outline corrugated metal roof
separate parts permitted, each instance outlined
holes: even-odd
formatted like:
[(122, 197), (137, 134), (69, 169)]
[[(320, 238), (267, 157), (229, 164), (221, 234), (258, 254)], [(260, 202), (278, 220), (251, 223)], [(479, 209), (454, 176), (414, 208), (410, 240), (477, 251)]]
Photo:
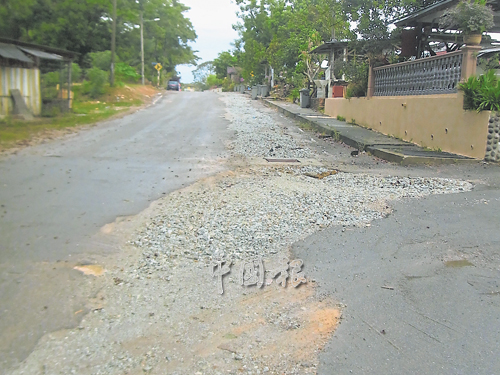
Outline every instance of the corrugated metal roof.
[(5, 38), (0, 36), (0, 43), (12, 45), (19, 47), (29, 48), (30, 49), (60, 56), (62, 56), (63, 60), (71, 60), (77, 57), (80, 54), (62, 49), (41, 45), (31, 43), (23, 42), (9, 38)]
[(29, 54), (43, 59), (58, 60), (63, 60), (63, 57), (59, 55), (51, 53), (49, 53), (34, 49), (20, 46), (16, 46), (18, 48)]
[(29, 63), (33, 63), (33, 61), (14, 45), (12, 45), (0, 43), (0, 54), (3, 58), (16, 60)]
[[(393, 22), (397, 27), (411, 26), (415, 26), (419, 21), (430, 22), (432, 23), (437, 21), (442, 12), (442, 11), (455, 5), (459, 0), (444, 0), (430, 6), (423, 8), (402, 18)], [(425, 19), (426, 17), (430, 17), (430, 19)]]
[(311, 51), (310, 50), (310, 54), (324, 54), (331, 53), (331, 51), (336, 49), (348, 47), (349, 42), (345, 40), (342, 41), (329, 41), (317, 47)]

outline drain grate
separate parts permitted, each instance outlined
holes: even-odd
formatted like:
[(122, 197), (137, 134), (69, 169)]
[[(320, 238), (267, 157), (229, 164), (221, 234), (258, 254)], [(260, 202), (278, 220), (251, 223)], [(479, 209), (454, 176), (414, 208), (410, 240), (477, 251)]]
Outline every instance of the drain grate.
[(276, 159), (266, 158), (264, 159), (268, 162), (279, 163), (300, 163), (300, 161), (296, 159)]

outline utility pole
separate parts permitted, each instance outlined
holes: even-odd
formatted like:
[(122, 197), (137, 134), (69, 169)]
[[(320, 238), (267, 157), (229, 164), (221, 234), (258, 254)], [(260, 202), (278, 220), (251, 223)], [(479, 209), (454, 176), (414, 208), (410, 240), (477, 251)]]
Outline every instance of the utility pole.
[(114, 85), (115, 63), (115, 56), (116, 34), (116, 26), (117, 10), (117, 6), (116, 4), (117, 0), (113, 0), (113, 13), (112, 18), (113, 16), (112, 27), (112, 31), (111, 52), (111, 67), (110, 82), (110, 86), (113, 87)]
[(144, 68), (144, 48), (143, 29), (143, 12), (142, 3), (141, 1), (140, 20), (140, 28), (141, 48), (141, 71), (142, 81), (142, 85), (145, 85)]

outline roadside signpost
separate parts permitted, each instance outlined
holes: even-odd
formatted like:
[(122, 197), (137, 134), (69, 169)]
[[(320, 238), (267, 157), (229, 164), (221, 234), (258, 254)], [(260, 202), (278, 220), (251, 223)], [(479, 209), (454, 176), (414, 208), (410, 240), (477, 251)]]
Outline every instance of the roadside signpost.
[(162, 68), (162, 65), (159, 63), (158, 62), (155, 66), (156, 71), (157, 69), (158, 75), (158, 87), (160, 87), (160, 72)]

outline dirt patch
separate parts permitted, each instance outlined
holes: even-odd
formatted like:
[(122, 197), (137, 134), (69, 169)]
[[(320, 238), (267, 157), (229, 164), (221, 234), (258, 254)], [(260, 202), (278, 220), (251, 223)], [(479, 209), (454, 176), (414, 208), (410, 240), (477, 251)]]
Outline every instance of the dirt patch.
[(110, 90), (110, 92), (102, 98), (102, 100), (110, 102), (141, 100), (145, 103), (149, 101), (159, 93), (165, 92), (163, 90), (159, 89), (150, 85), (126, 85), (122, 87), (116, 87)]
[(86, 265), (82, 266), (75, 266), (74, 269), (79, 271), (86, 275), (99, 276), (100, 276), (104, 275), (105, 271), (105, 270), (102, 266), (98, 265)]
[(320, 173), (305, 173), (306, 176), (318, 179), (322, 179), (329, 176), (337, 174), (340, 171), (336, 170), (330, 170), (332, 171), (327, 171)]

